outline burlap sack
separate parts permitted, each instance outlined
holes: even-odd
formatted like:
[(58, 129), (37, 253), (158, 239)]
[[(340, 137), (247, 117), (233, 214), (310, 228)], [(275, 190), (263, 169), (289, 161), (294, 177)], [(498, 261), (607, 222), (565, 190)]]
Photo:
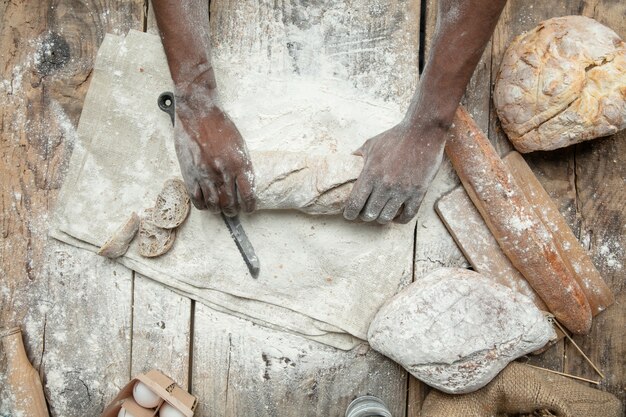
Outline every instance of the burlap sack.
[(422, 417), (492, 417), (510, 414), (519, 414), (532, 413), (539, 410), (547, 410), (557, 417), (621, 417), (622, 407), (620, 401), (611, 394), (585, 386), (570, 379), (514, 362), (506, 367), (490, 384), (473, 393), (461, 395), (451, 395), (432, 390), (426, 398), (422, 410)]

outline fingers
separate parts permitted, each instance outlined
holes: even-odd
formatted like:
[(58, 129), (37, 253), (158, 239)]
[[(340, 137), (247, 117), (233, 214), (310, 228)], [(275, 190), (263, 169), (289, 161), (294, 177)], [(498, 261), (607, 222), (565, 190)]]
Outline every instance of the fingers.
[(254, 193), (254, 187), (248, 179), (245, 174), (242, 176), (238, 176), (236, 179), (236, 185), (238, 193), (240, 200), (240, 204), (244, 211), (244, 212), (249, 213), (255, 210), (256, 206), (256, 201)]
[(218, 188), (219, 205), (223, 213), (227, 216), (231, 217), (236, 216), (239, 211), (239, 203), (237, 197), (237, 190), (236, 186), (235, 181), (230, 175), (225, 175), (223, 184)]
[(398, 212), (402, 206), (403, 200), (399, 198), (391, 198), (385, 205), (377, 219), (377, 222), (381, 224), (386, 224), (393, 220), (397, 216)]
[(379, 190), (374, 189), (369, 198), (364, 208), (359, 217), (362, 221), (369, 222), (376, 220), (385, 206), (388, 200), (389, 200), (387, 195)]
[(367, 202), (372, 190), (372, 186), (369, 181), (358, 179), (355, 184), (352, 190), (345, 208), (344, 211), (344, 218), (351, 221), (355, 220), (359, 215)]
[(368, 152), (370, 141), (371, 140), (368, 140), (360, 147), (355, 151), (354, 150), (353, 155), (360, 156), (366, 158)]
[(199, 210), (204, 210), (206, 207), (204, 198), (202, 190), (199, 184), (194, 181), (191, 187), (187, 186), (188, 193), (191, 201), (195, 207)]
[(205, 180), (201, 185), (202, 191), (204, 197), (205, 207), (210, 211), (215, 214), (220, 212), (218, 191), (213, 183)]
[(409, 223), (416, 215), (418, 211), (424, 196), (422, 191), (418, 196), (409, 200), (405, 203), (401, 213), (394, 220), (395, 222), (403, 224)]

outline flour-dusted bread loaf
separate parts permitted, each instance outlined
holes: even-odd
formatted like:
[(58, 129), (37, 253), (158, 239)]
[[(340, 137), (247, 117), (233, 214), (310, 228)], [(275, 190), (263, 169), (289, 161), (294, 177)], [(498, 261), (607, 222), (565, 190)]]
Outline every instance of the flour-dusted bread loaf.
[(140, 225), (140, 218), (134, 211), (127, 221), (119, 227), (101, 247), (98, 252), (99, 255), (114, 259), (124, 255), (128, 249), (131, 242), (137, 233)]
[(526, 279), (559, 321), (572, 332), (578, 334), (586, 334), (590, 331), (592, 318), (590, 306), (582, 289), (576, 280), (570, 265), (564, 259), (554, 236), (538, 216), (511, 173), (487, 138), (462, 106), (457, 111), (452, 127), (449, 132), (445, 150), (465, 189), (502, 250), (513, 264)]
[(456, 394), (474, 391), (484, 386), (512, 360), (542, 347), (556, 336), (550, 323), (530, 299), (476, 272), (457, 268), (443, 268), (432, 272), (409, 285), (386, 303), (375, 316), (368, 331), (368, 340), (372, 348), (397, 362), (418, 379), (444, 392)]
[(139, 251), (142, 256), (147, 257), (156, 257), (164, 254), (170, 250), (174, 242), (176, 235), (175, 229), (168, 229), (159, 227), (152, 221), (154, 213), (152, 209), (147, 209), (141, 220), (138, 234), (139, 244)]
[(178, 179), (169, 179), (164, 184), (163, 188), (157, 197), (154, 208), (152, 211), (152, 221), (156, 226), (167, 229), (171, 229), (180, 226), (189, 214), (190, 206), (190, 200), (184, 182)]
[(532, 30), (521, 35), (514, 39), (505, 54), (495, 81), (494, 100), (498, 116), (507, 135), (518, 151), (552, 150), (595, 138), (612, 134), (626, 127), (626, 45), (615, 32), (592, 19), (580, 16), (565, 16), (544, 21)]

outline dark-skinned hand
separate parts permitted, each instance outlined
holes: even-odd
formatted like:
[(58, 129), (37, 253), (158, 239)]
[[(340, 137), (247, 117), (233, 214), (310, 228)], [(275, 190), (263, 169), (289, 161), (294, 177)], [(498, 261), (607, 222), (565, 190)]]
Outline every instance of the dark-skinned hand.
[(255, 210), (254, 181), (254, 173), (243, 138), (235, 125), (225, 112), (215, 105), (210, 96), (211, 92), (205, 86), (191, 85), (185, 95), (177, 91), (176, 104), (175, 145), (182, 173), (192, 201), (196, 208), (209, 210), (215, 213), (222, 211), (226, 216), (235, 216), (242, 208), (246, 213)]
[(445, 143), (444, 136), (446, 130), (435, 123), (412, 123), (405, 121), (370, 139), (355, 153), (364, 157), (365, 161), (364, 167), (354, 186), (344, 211), (344, 217), (349, 220), (360, 219), (367, 222), (375, 221), (385, 224), (393, 220), (399, 223), (408, 223), (416, 215), (426, 191), (436, 173), (441, 162)]

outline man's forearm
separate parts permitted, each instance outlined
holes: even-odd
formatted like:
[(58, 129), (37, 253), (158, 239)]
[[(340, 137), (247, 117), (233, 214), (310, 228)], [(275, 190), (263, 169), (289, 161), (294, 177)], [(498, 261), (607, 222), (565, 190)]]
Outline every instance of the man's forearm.
[(476, 66), (495, 27), (507, 0), (440, 0), (439, 5), (436, 29), (428, 59), (421, 77), (420, 84), (407, 113), (407, 119), (418, 124), (425, 120), (436, 123), (444, 128), (449, 127), (457, 107)]
[(197, 83), (205, 86), (211, 90), (215, 89), (215, 80), (210, 55), (209, 22), (208, 0), (184, 0), (180, 1), (162, 0), (153, 0), (152, 3), (169, 65), (171, 74), (177, 89), (181, 92), (185, 91), (190, 84)]

